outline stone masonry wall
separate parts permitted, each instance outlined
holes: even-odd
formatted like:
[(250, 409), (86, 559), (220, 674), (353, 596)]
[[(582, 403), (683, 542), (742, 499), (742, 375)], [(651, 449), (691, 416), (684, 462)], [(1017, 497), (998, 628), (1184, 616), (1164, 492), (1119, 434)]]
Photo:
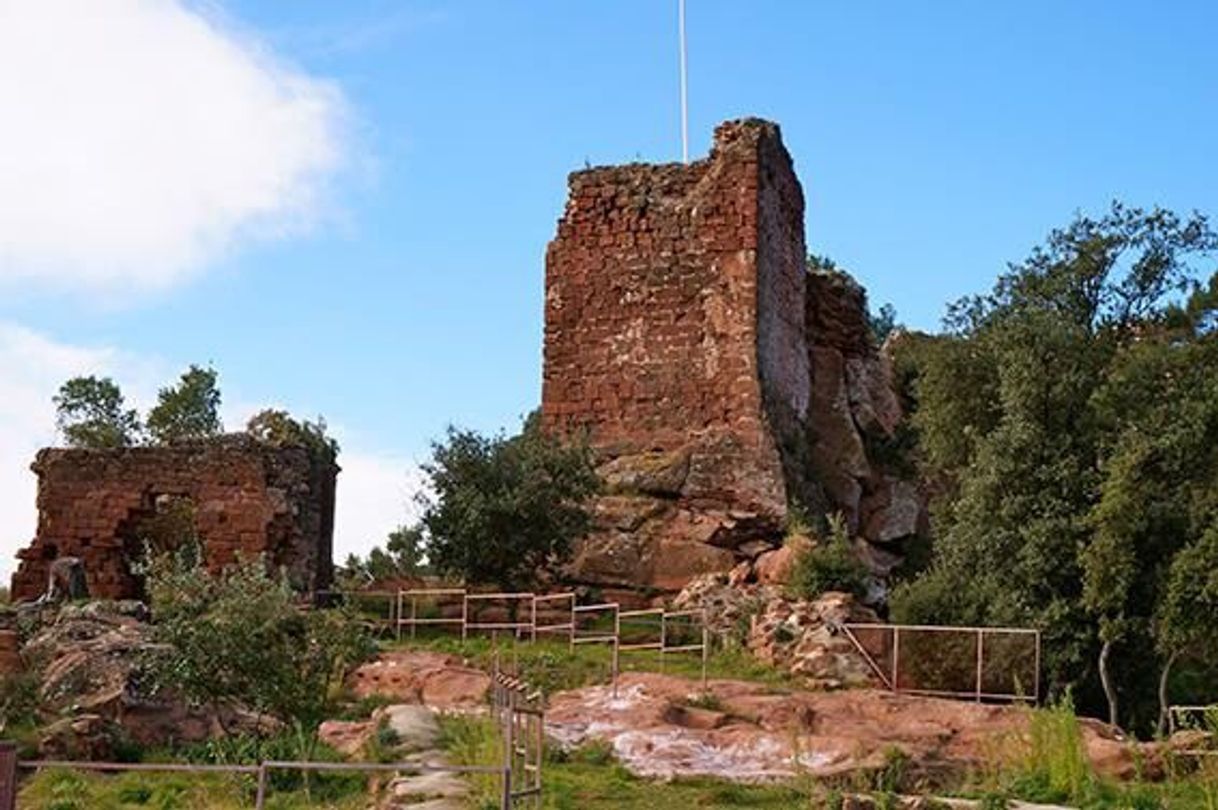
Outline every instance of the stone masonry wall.
[(779, 531), (789, 495), (784, 470), (785, 434), (801, 433), (808, 400), (807, 352), (803, 347), (803, 197), (776, 125), (752, 119), (720, 125), (710, 157), (687, 165), (629, 165), (572, 173), (569, 202), (547, 253), (545, 355), (542, 414), (546, 428), (570, 435), (584, 429), (602, 456), (611, 494), (598, 503), (603, 530), (583, 544), (573, 569), (577, 580), (676, 588), (691, 575), (732, 565), (738, 544)]
[(590, 169), (570, 175), (568, 203), (547, 252), (542, 413), (545, 429), (569, 436), (584, 434), (598, 452), (606, 492), (595, 501), (596, 530), (580, 544), (565, 576), (596, 587), (647, 592), (676, 590), (701, 573), (737, 568), (781, 546), (789, 504), (799, 503), (815, 514), (842, 511), (872, 564), (890, 567), (889, 550), (871, 554), (871, 538), (891, 543), (911, 531), (907, 512), (916, 490), (868, 460), (866, 444), (891, 442), (901, 416), (885, 359), (871, 341), (863, 292), (843, 275), (823, 276), (806, 270), (803, 192), (776, 124), (753, 118), (719, 125), (709, 157), (689, 164), (631, 165)]
[[(802, 221), (802, 200), (774, 125), (753, 120), (720, 126), (711, 158), (688, 165), (633, 165), (580, 171), (571, 176), (569, 204), (547, 253), (545, 356), (543, 418), (548, 428), (568, 433), (587, 428), (595, 445), (612, 458), (647, 452), (689, 451), (691, 468), (686, 496), (709, 498), (758, 511), (780, 514), (786, 499), (778, 452), (766, 420), (758, 361), (758, 280), (757, 257), (761, 144), (775, 141), (796, 196), (782, 200), (797, 207)], [(790, 311), (763, 325), (775, 332), (787, 322), (802, 324), (802, 292), (790, 300)]]
[(303, 447), (272, 447), (240, 434), (212, 440), (162, 447), (140, 447), (109, 450), (47, 449), (40, 452), (31, 467), (38, 477), (38, 527), (36, 539), (18, 555), (21, 561), (12, 581), (13, 599), (34, 599), (44, 591), (49, 563), (58, 556), (82, 557), (91, 595), (106, 598), (139, 597), (142, 587), (131, 566), (142, 551), (144, 529), (183, 505), (203, 546), (207, 563), (215, 569), (237, 557), (264, 554), (272, 565), (285, 567), (293, 584), (303, 590), (323, 589), (331, 582), (333, 516), (337, 465), (316, 459)]

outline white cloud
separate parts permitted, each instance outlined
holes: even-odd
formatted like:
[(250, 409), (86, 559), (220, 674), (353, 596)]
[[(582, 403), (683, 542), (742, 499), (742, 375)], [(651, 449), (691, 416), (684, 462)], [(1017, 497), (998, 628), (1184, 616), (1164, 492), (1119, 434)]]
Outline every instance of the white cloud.
[(213, 14), (205, 16), (185, 0), (4, 0), (0, 5), (0, 229), (0, 282), (127, 290), (169, 286), (244, 238), (272, 238), (306, 227), (324, 215), (328, 185), (345, 160), (345, 104), (339, 88), (283, 63), (261, 43)]
[(374, 544), (384, 546), (387, 534), (398, 526), (411, 521), (417, 514), (413, 496), (422, 489), (423, 477), (417, 467), (406, 458), (345, 451), (339, 455), (339, 463), (342, 468), (338, 481), (335, 522), (334, 561), (341, 564), (350, 553), (366, 554)]
[(109, 373), (122, 358), (114, 349), (77, 347), (56, 342), (20, 326), (0, 321), (0, 376), (4, 390), (0, 400), (0, 517), (0, 574), (6, 578), (15, 567), (14, 553), (32, 539), (36, 528), (35, 477), (28, 468), (37, 449), (53, 442), (55, 435), (54, 414), (51, 398), (64, 379), (80, 374)]
[[(5, 583), (16, 566), (15, 553), (30, 542), (36, 532), (36, 479), (28, 467), (38, 449), (57, 442), (52, 397), (64, 379), (83, 374), (109, 375), (121, 384), (132, 405), (143, 408), (154, 399), (156, 389), (173, 377), (168, 365), (160, 359), (126, 353), (110, 347), (79, 346), (61, 342), (17, 324), (0, 320), (0, 579)], [(413, 515), (413, 497), (422, 483), (417, 466), (404, 457), (354, 450), (341, 453), (334, 544), (335, 562), (341, 562), (349, 552), (366, 553), (373, 544), (383, 544), (387, 533)], [(225, 409), (225, 421), (229, 429), (239, 429), (256, 409), (234, 392)]]

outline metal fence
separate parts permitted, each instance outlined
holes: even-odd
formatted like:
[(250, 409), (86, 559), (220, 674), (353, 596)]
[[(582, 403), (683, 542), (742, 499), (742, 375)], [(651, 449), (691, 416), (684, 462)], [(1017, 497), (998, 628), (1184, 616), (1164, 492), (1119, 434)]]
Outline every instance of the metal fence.
[(495, 719), (501, 730), (504, 760), (502, 806), (511, 808), (525, 806), (526, 802), (539, 809), (542, 802), (542, 770), (545, 748), (544, 701), (540, 691), (532, 689), (516, 675), (502, 668), (497, 658), (492, 678), (492, 690)]
[(963, 627), (881, 624), (846, 624), (839, 627), (861, 654), (881, 682), (889, 689), (896, 692), (978, 700), (1039, 702), (1041, 642), (1039, 630), (1021, 628)]
[[(396, 613), (393, 619), (396, 638), (401, 641), (403, 627), (409, 627), (411, 638), (415, 638), (417, 628), (421, 625), (439, 626), (446, 625), (464, 626), (464, 603), (465, 591), (461, 589), (416, 589), (396, 591)], [(459, 597), (461, 614), (454, 616), (446, 616), (444, 612), (444, 599)], [(421, 603), (424, 608), (423, 614), (419, 615)]]
[[(578, 605), (575, 593), (542, 594), (524, 593), (473, 593), (458, 589), (399, 591), (396, 636), (401, 640), (405, 627), (411, 638), (416, 638), (418, 629), (426, 625), (448, 625), (465, 640), (472, 634), (506, 635), (517, 641), (536, 641), (539, 635), (564, 635), (571, 649), (579, 645), (604, 644), (611, 648), (611, 681), (616, 687), (622, 652), (653, 651), (660, 656), (661, 666), (666, 655), (695, 653), (700, 655), (702, 682), (706, 684), (710, 644), (703, 610), (667, 611), (661, 608), (623, 611), (618, 603)], [(423, 601), (445, 595), (453, 600), (444, 616), (419, 617), (417, 608)], [(458, 596), (461, 610), (455, 610)]]
[(18, 760), (16, 743), (0, 740), (0, 810), (16, 810), (20, 771), (55, 769), (104, 773), (138, 772), (200, 774), (226, 774), (252, 777), (255, 781), (253, 807), (262, 810), (267, 806), (271, 792), (270, 776), (273, 771), (423, 774), (438, 772), (461, 775), (479, 774), (497, 776), (502, 788), (497, 806), (503, 810), (515, 810), (524, 806), (540, 807), (542, 792), (542, 764), (544, 757), (544, 703), (540, 693), (519, 679), (505, 675), (496, 664), (492, 680), (492, 709), (504, 754), (501, 764), (476, 766), (430, 765), (416, 761), (391, 763), (359, 762), (304, 762), (267, 760), (255, 765), (213, 765), (186, 763), (130, 763), (54, 760)]

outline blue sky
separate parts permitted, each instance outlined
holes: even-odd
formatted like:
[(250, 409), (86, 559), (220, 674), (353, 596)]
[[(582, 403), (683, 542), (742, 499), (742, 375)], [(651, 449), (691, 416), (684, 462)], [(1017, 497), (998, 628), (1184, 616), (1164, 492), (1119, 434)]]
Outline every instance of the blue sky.
[[(48, 424), (29, 410), (54, 390), (51, 370), (97, 365), (144, 399), (191, 361), (214, 363), (235, 418), (267, 402), (325, 418), (338, 429), (356, 469), (340, 492), (339, 547), (364, 548), (405, 513), (408, 469), (449, 422), (488, 430), (511, 426), (540, 400), (543, 254), (563, 205), (567, 173), (586, 164), (678, 159), (676, 0), (453, 2), (398, 0), (178, 3), (161, 0), (98, 0), (89, 10), (150, 18), (124, 51), (102, 36), (98, 54), (140, 53), (133, 75), (153, 82), (190, 49), (149, 33), (171, 12), (198, 21), (217, 42), (240, 48), (253, 68), (274, 73), (282, 119), (237, 112), (212, 134), (191, 110), (173, 119), (171, 106), (132, 101), (112, 140), (87, 144), (91, 130), (43, 110), (44, 100), (72, 99), (70, 84), (48, 82), (46, 97), (0, 91), (4, 115), (62, 127), (57, 147), (109, 161), (108, 149), (122, 149), (124, 128), (166, 134), (166, 165), (200, 167), (168, 186), (133, 181), (143, 195), (113, 227), (139, 245), (106, 264), (106, 234), (88, 235), (58, 215), (48, 224), (55, 246), (20, 242), (34, 227), (0, 196), (0, 372), (18, 380), (26, 410), (0, 405), (0, 432), (26, 432), (0, 445), (0, 483), (28, 479), (26, 453)], [(999, 271), (1077, 211), (1100, 211), (1110, 200), (1218, 213), (1218, 47), (1218, 6), (1203, 2), (833, 3), (688, 0), (691, 155), (705, 154), (716, 122), (749, 114), (778, 120), (806, 190), (808, 247), (837, 259), (913, 327), (935, 328), (949, 300), (987, 287)], [(211, 93), (203, 110), (226, 109), (227, 74), (193, 80), (233, 54), (203, 46), (173, 86), (176, 94)], [(61, 49), (70, 68), (94, 36), (88, 24), (63, 41), (50, 23), (25, 38), (35, 67)], [(13, 530), (0, 529), (0, 553), (28, 540), (31, 504), (3, 504), (21, 515)], [(176, 245), (147, 247), (142, 229), (196, 234), (183, 254)], [(225, 152), (210, 150), (212, 137), (231, 136), (233, 152), (258, 144), (228, 179)], [(191, 182), (207, 186), (177, 220), (158, 221)], [(33, 125), (21, 149), (37, 156), (48, 137)], [(77, 172), (55, 188), (72, 198), (87, 176)], [(277, 170), (247, 192), (240, 183), (270, 165)], [(227, 195), (237, 200), (217, 215), (201, 209)], [(107, 88), (122, 106), (131, 81)], [(42, 187), (37, 173), (26, 173), (21, 192)], [(92, 121), (107, 121), (112, 106), (99, 104)], [(59, 352), (60, 364), (40, 361), (38, 351)], [(119, 198), (127, 179), (105, 176)], [(254, 107), (266, 96), (259, 84), (248, 93)], [(196, 121), (178, 138), (172, 121)], [(76, 240), (83, 254), (59, 255)]]

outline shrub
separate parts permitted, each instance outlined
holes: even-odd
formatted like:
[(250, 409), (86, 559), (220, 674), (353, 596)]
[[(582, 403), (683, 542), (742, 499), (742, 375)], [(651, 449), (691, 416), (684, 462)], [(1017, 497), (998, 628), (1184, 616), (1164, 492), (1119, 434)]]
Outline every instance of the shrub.
[(861, 597), (865, 595), (868, 570), (852, 548), (847, 527), (841, 515), (835, 514), (829, 518), (829, 538), (799, 555), (792, 573), (791, 586), (796, 595), (803, 598), (814, 598), (828, 591), (843, 591)]
[(585, 503), (600, 487), (588, 446), (567, 445), (542, 432), (536, 414), (527, 421), (521, 435), (486, 437), (473, 432), (450, 428), (445, 442), (433, 444), (432, 460), (423, 466), (432, 495), (424, 498), (421, 522), (427, 557), (441, 573), (457, 576), (470, 583), (494, 583), (507, 590), (526, 590), (534, 585), (538, 571), (568, 557), (572, 542), (585, 534), (591, 522)]
[(0, 677), (0, 731), (5, 731), (17, 726), (27, 726), (36, 723), (39, 704), (38, 681), (36, 676), (28, 672)]
[(145, 569), (153, 616), (155, 637), (161, 645), (148, 663), (156, 685), (172, 688), (192, 704), (219, 707), (227, 702), (239, 703), (311, 730), (327, 715), (335, 688), (347, 671), (372, 653), (374, 644), (352, 614), (339, 610), (300, 611), (285, 578), (269, 574), (263, 560), (241, 561), (214, 575), (201, 564), (199, 546), (189, 543), (178, 550), (154, 556)]

